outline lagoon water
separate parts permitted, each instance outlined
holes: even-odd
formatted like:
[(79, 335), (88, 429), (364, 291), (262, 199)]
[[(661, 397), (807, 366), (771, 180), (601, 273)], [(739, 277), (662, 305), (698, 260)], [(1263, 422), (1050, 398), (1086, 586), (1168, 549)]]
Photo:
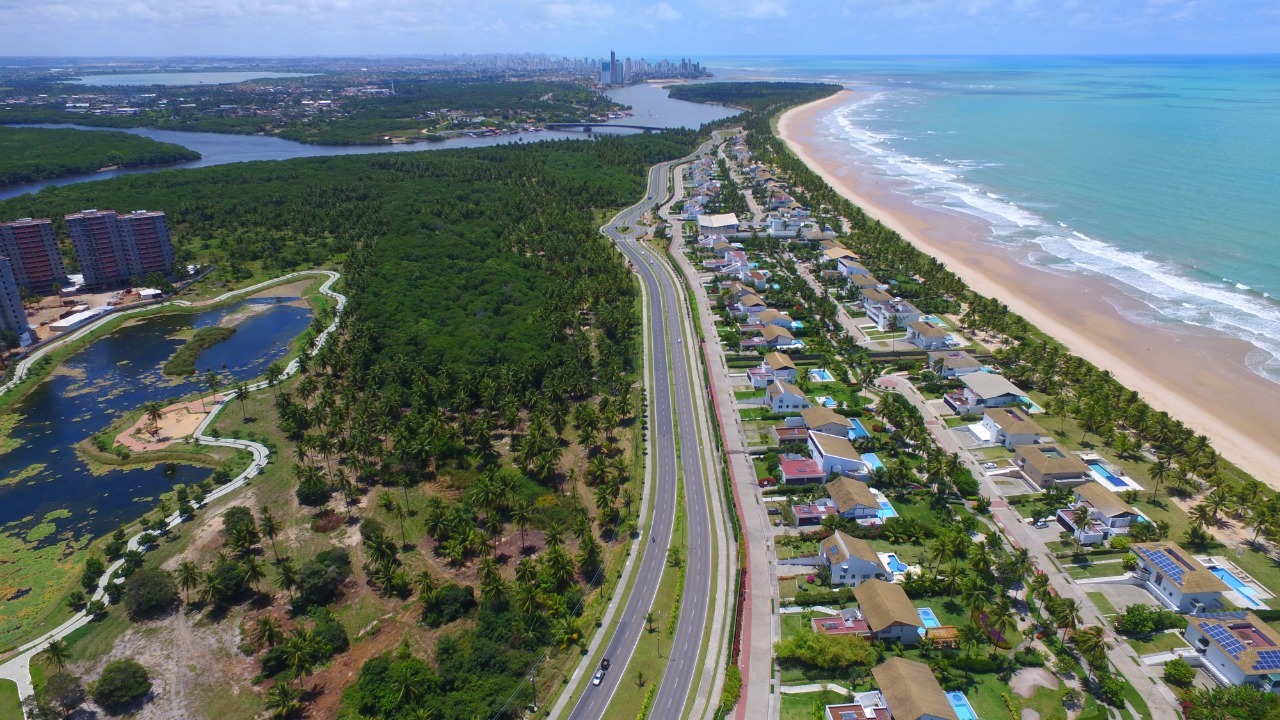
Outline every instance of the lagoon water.
[(1229, 333), (1256, 346), (1248, 361), (1253, 372), (1280, 383), (1280, 154), (1280, 56), (1261, 57), (989, 58), (733, 58), (707, 61), (722, 79), (767, 78), (836, 82), (859, 92), (852, 100), (821, 117), (820, 141), (850, 163), (903, 189), (916, 203), (981, 219), (989, 226), (988, 241), (1020, 250), (1031, 263), (1064, 274), (1085, 273), (1104, 280), (1144, 305), (1138, 320), (1171, 328), (1201, 326)]
[[(57, 532), (42, 541), (47, 543), (100, 535), (153, 509), (158, 495), (178, 483), (191, 484), (210, 476), (211, 470), (187, 465), (163, 465), (150, 469), (111, 470), (100, 476), (92, 475), (71, 446), (97, 433), (121, 415), (153, 400), (167, 402), (202, 387), (199, 380), (166, 378), (159, 369), (182, 342), (169, 336), (182, 330), (213, 325), (250, 304), (267, 305), (267, 309), (240, 322), (231, 338), (202, 352), (196, 365), (201, 372), (212, 368), (231, 383), (260, 376), (268, 364), (285, 356), (293, 339), (311, 322), (311, 310), (270, 299), (255, 299), (196, 314), (161, 315), (120, 328), (67, 359), (62, 366), (10, 410), (21, 418), (9, 435), (18, 447), (0, 455), (0, 524), (5, 532), (21, 535), (53, 511), (68, 510), (71, 517), (56, 520)], [(23, 475), (23, 479), (13, 483), (2, 481)], [(223, 412), (239, 412), (233, 405)]]
[(284, 73), (261, 71), (223, 71), (221, 72), (183, 72), (131, 73), (88, 75), (67, 82), (74, 84), (93, 86), (184, 86), (204, 84), (233, 84), (255, 79), (267, 79), (307, 77), (313, 73)]
[[(522, 142), (570, 139), (590, 139), (592, 135), (574, 131), (548, 131), (488, 137), (460, 138), (435, 143), (425, 142), (395, 145), (349, 146), (312, 145), (270, 136), (241, 135), (134, 128), (120, 131), (186, 147), (201, 153), (201, 160), (169, 166), (173, 168), (194, 168), (238, 162), (338, 155), (428, 151), (474, 147), (484, 147)], [(705, 123), (734, 115), (737, 110), (671, 99), (666, 90), (653, 84), (616, 89), (608, 94), (619, 102), (632, 107), (633, 116), (611, 122), (671, 128), (681, 127), (696, 128)], [(112, 170), (88, 175), (76, 176), (0, 188), (0, 200), (38, 191), (46, 187), (107, 179), (123, 175), (160, 171), (168, 168), (140, 168), (125, 170)], [(106, 128), (56, 124), (34, 124), (25, 127), (71, 128), (89, 131), (100, 131)], [(605, 132), (629, 134), (636, 131), (619, 129)]]

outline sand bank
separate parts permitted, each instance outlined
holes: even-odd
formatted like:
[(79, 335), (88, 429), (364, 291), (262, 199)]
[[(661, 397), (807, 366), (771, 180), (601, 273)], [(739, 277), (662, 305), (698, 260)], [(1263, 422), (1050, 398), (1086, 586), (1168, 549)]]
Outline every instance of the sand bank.
[(1245, 361), (1253, 346), (1223, 333), (1184, 326), (1155, 327), (1129, 319), (1146, 308), (1101, 280), (1082, 273), (1061, 274), (1026, 266), (1016, 251), (985, 242), (989, 229), (977, 218), (919, 206), (901, 192), (897, 181), (878, 175), (869, 167), (856, 165), (822, 141), (817, 121), (825, 111), (853, 100), (853, 92), (844, 91), (835, 96), (790, 110), (779, 119), (778, 132), (793, 152), (836, 190), (960, 276), (975, 292), (998, 299), (1081, 357), (1110, 372), (1123, 384), (1139, 392), (1152, 407), (1166, 412), (1208, 438), (1224, 457), (1278, 490), (1280, 478), (1273, 470), (1280, 465), (1280, 450), (1273, 439), (1280, 436), (1280, 417), (1275, 410), (1280, 388), (1249, 370)]

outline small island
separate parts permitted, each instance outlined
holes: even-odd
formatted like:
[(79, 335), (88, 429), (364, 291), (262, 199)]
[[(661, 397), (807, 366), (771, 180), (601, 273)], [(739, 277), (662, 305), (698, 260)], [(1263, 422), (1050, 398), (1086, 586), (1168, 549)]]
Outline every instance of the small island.
[(131, 168), (173, 164), (201, 159), (201, 154), (179, 145), (161, 142), (121, 132), (101, 131), (88, 132), (70, 129), (0, 127), (0, 187), (91, 173), (110, 168)]
[(162, 370), (165, 375), (176, 377), (185, 377), (196, 373), (196, 361), (202, 351), (225, 340), (235, 333), (235, 328), (231, 327), (211, 326), (197, 329), (189, 340), (179, 348), (165, 364)]

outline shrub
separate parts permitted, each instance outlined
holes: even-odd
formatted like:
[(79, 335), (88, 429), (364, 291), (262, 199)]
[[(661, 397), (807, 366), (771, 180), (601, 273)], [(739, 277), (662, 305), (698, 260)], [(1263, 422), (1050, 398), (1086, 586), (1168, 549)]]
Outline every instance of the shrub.
[(1100, 699), (1114, 707), (1123, 707), (1124, 703), (1123, 693), (1125, 686), (1125, 681), (1111, 674), (1103, 674), (1098, 679), (1098, 691)]
[(59, 708), (62, 712), (62, 717), (66, 717), (83, 703), (86, 697), (85, 689), (80, 679), (65, 672), (56, 672), (46, 678), (44, 685), (40, 692), (41, 699)]
[(90, 695), (93, 701), (109, 713), (118, 714), (124, 710), (131, 704), (147, 696), (152, 687), (148, 672), (142, 665), (131, 659), (119, 659), (107, 664), (100, 677), (90, 688)]
[(350, 575), (350, 559), (346, 549), (334, 548), (323, 552), (300, 566), (298, 574), (299, 578), (293, 605), (295, 610), (304, 611), (312, 607), (327, 605), (335, 598), (340, 587)]
[(473, 589), (469, 586), (460, 586), (450, 583), (438, 589), (429, 604), (424, 605), (422, 618), (424, 623), (431, 627), (438, 627), (462, 618), (471, 612), (476, 606)]
[(1118, 535), (1113, 537), (1112, 537), (1109, 543), (1110, 548), (1120, 550), (1128, 550), (1132, 544), (1132, 538), (1126, 535)]
[(158, 568), (142, 568), (133, 573), (125, 582), (123, 604), (130, 617), (136, 620), (157, 616), (172, 608), (177, 603), (178, 597), (177, 587), (170, 573)]
[(1135, 604), (1127, 607), (1121, 615), (1116, 618), (1114, 625), (1117, 631), (1126, 635), (1137, 636), (1148, 635), (1152, 633), (1169, 629), (1182, 629), (1186, 627), (1186, 621), (1184, 617), (1171, 611), (1156, 608), (1142, 604)]
[(1176, 658), (1166, 663), (1164, 671), (1164, 680), (1170, 684), (1179, 687), (1186, 688), (1191, 686), (1195, 676), (1195, 671), (1193, 667), (1182, 658)]
[(81, 584), (87, 592), (96, 589), (100, 577), (105, 571), (105, 564), (102, 559), (96, 556), (90, 556), (87, 560), (81, 578)]

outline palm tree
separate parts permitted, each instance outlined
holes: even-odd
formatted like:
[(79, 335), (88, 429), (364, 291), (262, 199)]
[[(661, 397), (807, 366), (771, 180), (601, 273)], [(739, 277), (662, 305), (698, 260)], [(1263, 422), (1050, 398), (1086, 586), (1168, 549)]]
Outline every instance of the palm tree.
[(265, 707), (269, 713), (269, 717), (275, 720), (287, 720), (300, 717), (302, 709), (302, 690), (288, 683), (278, 682), (265, 693)]
[(439, 586), (438, 582), (430, 572), (422, 569), (416, 577), (414, 584), (420, 601), (424, 603), (429, 603), (432, 599)]
[(1058, 628), (1064, 631), (1063, 636), (1065, 640), (1066, 630), (1074, 630), (1078, 625), (1081, 619), (1078, 605), (1074, 599), (1068, 598), (1058, 598), (1049, 607), (1049, 613)]
[(257, 586), (265, 577), (265, 572), (261, 561), (255, 556), (250, 555), (242, 560), (240, 565), (241, 571), (241, 576), (247, 585), (251, 586), (256, 590)]
[(151, 431), (153, 435), (157, 435), (159, 431), (158, 424), (163, 416), (163, 404), (158, 401), (152, 401), (145, 404), (143, 408), (146, 415), (153, 426)]
[(966, 646), (966, 658), (968, 658), (973, 648), (984, 644), (987, 640), (986, 634), (978, 627), (972, 623), (967, 623), (957, 629), (957, 638), (961, 645)]
[(1268, 529), (1274, 525), (1277, 519), (1276, 512), (1270, 507), (1264, 505), (1255, 509), (1250, 516), (1245, 519), (1245, 525), (1250, 528), (1254, 529), (1255, 533), (1251, 541), (1252, 545), (1257, 546), (1258, 538), (1263, 531)]
[(412, 707), (418, 704), (421, 700), (425, 690), (422, 683), (422, 679), (415, 671), (413, 667), (406, 663), (399, 663), (392, 668), (390, 682), (396, 696), (396, 702), (401, 707)]
[(59, 671), (64, 671), (68, 662), (71, 657), (70, 649), (65, 640), (59, 638), (52, 640), (47, 644), (44, 652), (46, 656), (46, 663)]
[(527, 500), (522, 500), (514, 503), (510, 509), (510, 518), (519, 530), (521, 539), (521, 551), (526, 547), (525, 538), (525, 533), (531, 523), (532, 517), (532, 508), (530, 504)]
[(1192, 508), (1190, 515), (1193, 523), (1193, 527), (1203, 528), (1215, 524), (1215, 519), (1213, 509), (1206, 503), (1200, 503)]
[(284, 636), (279, 622), (276, 618), (269, 616), (264, 616), (257, 619), (250, 640), (254, 647), (261, 648), (272, 648), (282, 640)]
[(261, 519), (259, 526), (260, 533), (270, 541), (272, 545), (274, 558), (278, 563), (279, 555), (275, 540), (280, 530), (280, 527), (269, 507), (263, 504), (260, 509)]
[(243, 382), (239, 382), (235, 385), (234, 390), (235, 396), (242, 411), (242, 420), (247, 421), (247, 415), (245, 407), (248, 394), (247, 386)]
[(299, 580), (298, 572), (290, 560), (286, 559), (277, 563), (277, 586), (289, 593), (291, 598)]
[[(216, 394), (217, 391), (223, 384), (221, 379), (217, 373), (210, 371), (204, 376), (203, 381), (211, 395)], [(202, 411), (204, 408), (204, 398), (202, 394), (201, 401)]]
[(187, 602), (190, 603), (189, 596), (190, 591), (199, 587), (202, 580), (201, 572), (198, 566), (192, 561), (182, 561), (177, 568), (176, 578), (180, 588), (187, 596)]
[(1029, 551), (1025, 548), (1019, 547), (1012, 550), (1004, 564), (1005, 571), (1013, 578), (1014, 583), (1026, 587), (1025, 578), (1033, 572), (1034, 566)]
[(1161, 484), (1169, 478), (1173, 471), (1170, 459), (1166, 456), (1157, 456), (1157, 460), (1148, 467), (1148, 474), (1149, 478), (1153, 483), (1153, 488), (1151, 498), (1155, 498)]
[(282, 645), (286, 661), (293, 672), (295, 678), (299, 678), (308, 673), (315, 663), (315, 656), (319, 641), (311, 628), (296, 631), (290, 635)]
[(278, 391), (275, 387), (284, 375), (284, 367), (277, 361), (269, 364), (266, 369), (266, 377), (267, 385), (273, 389), (273, 393), (278, 399)]
[(1098, 668), (1105, 666), (1109, 646), (1104, 637), (1104, 632), (1102, 626), (1090, 626), (1073, 631), (1072, 641), (1091, 666)]

